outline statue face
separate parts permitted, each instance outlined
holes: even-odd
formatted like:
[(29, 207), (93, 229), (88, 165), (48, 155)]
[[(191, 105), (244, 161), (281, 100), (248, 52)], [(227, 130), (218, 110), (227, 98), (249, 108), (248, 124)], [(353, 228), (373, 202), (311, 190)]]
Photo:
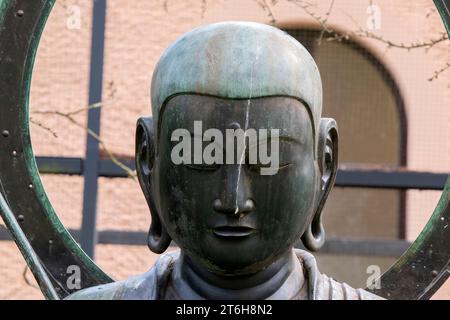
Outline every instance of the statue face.
[[(215, 273), (226, 274), (244, 274), (258, 271), (271, 263), (281, 255), (287, 252), (303, 233), (314, 212), (314, 206), (319, 189), (319, 176), (317, 164), (314, 158), (314, 139), (311, 119), (305, 106), (296, 99), (284, 97), (271, 97), (246, 100), (235, 100), (196, 95), (178, 95), (169, 100), (160, 116), (157, 145), (157, 152), (152, 177), (154, 198), (163, 224), (172, 238), (189, 257)], [(270, 165), (262, 165), (259, 159), (256, 164), (250, 164), (248, 152), (243, 158), (235, 148), (236, 162), (231, 164), (175, 164), (173, 160), (173, 150), (180, 141), (172, 141), (174, 132), (178, 129), (187, 129), (190, 133), (193, 151), (195, 142), (200, 143), (203, 149), (210, 144), (195, 133), (194, 121), (201, 121), (203, 133), (212, 128), (218, 129), (223, 135), (223, 156), (230, 152), (225, 143), (227, 129), (267, 129), (270, 142), (270, 129), (279, 129), (279, 170), (274, 174), (261, 175), (261, 169)], [(268, 142), (268, 154), (276, 149)], [(260, 135), (258, 143), (264, 143), (264, 137)]]

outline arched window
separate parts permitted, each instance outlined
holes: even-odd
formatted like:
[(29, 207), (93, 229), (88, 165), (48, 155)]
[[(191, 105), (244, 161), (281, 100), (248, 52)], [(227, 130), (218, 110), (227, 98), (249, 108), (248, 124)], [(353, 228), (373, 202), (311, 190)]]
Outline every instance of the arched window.
[[(393, 169), (406, 166), (407, 127), (403, 101), (398, 88), (390, 73), (374, 55), (356, 43), (348, 40), (327, 40), (327, 35), (315, 30), (298, 30), (285, 30), (297, 39), (310, 51), (319, 67), (323, 84), (323, 117), (331, 117), (337, 120), (340, 135), (339, 152), (340, 169), (351, 168), (365, 169), (384, 168)], [(404, 238), (405, 234), (405, 191), (381, 189), (334, 187), (326, 206), (323, 219), (328, 239), (341, 239), (346, 238), (395, 240)], [(364, 256), (356, 254), (343, 257), (338, 255), (318, 253), (321, 270), (342, 281), (346, 281), (353, 285), (364, 286), (367, 276), (366, 271), (367, 265), (376, 264), (386, 269), (394, 261), (394, 257), (387, 258)]]

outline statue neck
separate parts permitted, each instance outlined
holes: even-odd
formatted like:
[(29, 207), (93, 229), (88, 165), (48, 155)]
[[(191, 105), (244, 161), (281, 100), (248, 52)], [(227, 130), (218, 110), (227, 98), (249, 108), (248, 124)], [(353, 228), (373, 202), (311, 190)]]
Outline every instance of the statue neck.
[(264, 269), (253, 274), (248, 275), (232, 276), (221, 275), (213, 273), (197, 263), (195, 263), (187, 256), (182, 253), (176, 263), (172, 279), (174, 288), (178, 296), (182, 299), (209, 299), (216, 300), (239, 299), (266, 299), (270, 297), (278, 299), (291, 299), (300, 291), (304, 283), (304, 279), (302, 267), (294, 252), (290, 250)]

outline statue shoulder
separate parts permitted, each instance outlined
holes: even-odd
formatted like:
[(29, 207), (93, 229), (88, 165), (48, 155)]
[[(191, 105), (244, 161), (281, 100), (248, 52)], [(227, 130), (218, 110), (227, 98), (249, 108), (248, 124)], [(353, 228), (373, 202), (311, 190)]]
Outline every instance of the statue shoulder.
[(125, 280), (101, 285), (84, 289), (77, 292), (67, 297), (66, 300), (137, 300), (146, 299), (151, 300), (156, 299), (158, 289), (156, 285), (157, 282), (155, 269), (154, 267), (149, 271), (141, 275), (131, 277)]
[(125, 281), (120, 281), (88, 288), (78, 291), (72, 294), (65, 298), (65, 300), (116, 300), (119, 298), (120, 294), (123, 290), (124, 284)]
[(352, 287), (345, 283), (338, 282), (331, 278), (321, 273), (318, 283), (317, 281), (317, 295), (316, 299), (321, 300), (384, 300), (384, 298), (371, 293), (365, 290), (360, 288), (356, 289)]
[(318, 269), (316, 261), (313, 255), (305, 251), (296, 249), (295, 253), (302, 264), (305, 272), (305, 277), (308, 282), (309, 299), (314, 300), (385, 300), (381, 297), (362, 289), (356, 289), (351, 287), (347, 284), (338, 282), (324, 274), (321, 274)]
[(141, 275), (131, 277), (125, 280), (83, 289), (67, 297), (66, 300), (154, 300), (159, 298), (160, 291), (166, 287), (168, 279), (173, 268), (173, 265), (178, 257), (178, 252), (162, 254), (153, 267), (147, 272)]

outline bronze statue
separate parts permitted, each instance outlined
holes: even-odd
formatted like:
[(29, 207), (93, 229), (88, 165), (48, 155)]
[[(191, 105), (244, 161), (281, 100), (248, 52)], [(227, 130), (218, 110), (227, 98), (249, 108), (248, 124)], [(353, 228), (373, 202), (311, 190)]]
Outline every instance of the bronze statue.
[[(312, 58), (294, 39), (271, 27), (249, 23), (227, 23), (202, 27), (184, 36), (165, 53), (155, 71), (152, 96), (153, 120), (144, 118), (138, 122), (136, 157), (140, 181), (153, 215), (148, 244), (154, 252), (163, 253), (173, 238), (181, 248), (181, 252), (163, 255), (149, 273), (116, 283), (87, 256), (58, 218), (44, 190), (30, 141), (29, 126), (29, 100), (31, 75), (40, 37), (55, 0), (30, 1), (22, 0), (4, 0), (0, 10), (0, 44), (4, 58), (0, 64), (1, 85), (0, 150), (7, 150), (0, 156), (0, 215), (25, 259), (46, 299), (63, 299), (72, 294), (71, 299), (154, 299), (185, 298), (323, 299), (380, 298), (361, 290), (355, 290), (335, 282), (318, 272), (313, 257), (306, 252), (293, 250), (293, 243), (300, 238), (310, 251), (318, 250), (325, 239), (320, 220), (321, 211), (335, 178), (337, 163), (337, 129), (333, 119), (320, 119), (321, 99), (320, 77)], [(379, 288), (369, 290), (388, 299), (429, 299), (448, 278), (450, 229), (446, 227), (450, 218), (450, 179), (448, 179), (436, 208), (419, 236), (409, 248), (379, 280)], [(449, 34), (449, 16), (443, 1), (434, 1)], [(228, 148), (228, 130), (238, 134), (230, 139), (239, 142), (236, 150)], [(106, 3), (98, 0), (95, 11), (104, 12)]]
[[(335, 179), (337, 167), (338, 133), (334, 119), (321, 119), (322, 91), (320, 75), (314, 60), (304, 47), (293, 38), (278, 29), (263, 24), (240, 22), (227, 22), (200, 27), (184, 35), (166, 50), (155, 69), (151, 93), (153, 118), (142, 118), (138, 121), (136, 140), (136, 163), (140, 184), (149, 205), (152, 217), (148, 245), (153, 252), (164, 253), (173, 239), (180, 248), (178, 252), (162, 255), (149, 272), (126, 280), (83, 290), (71, 295), (70, 299), (378, 299), (375, 295), (337, 282), (319, 272), (313, 256), (305, 251), (293, 249), (299, 238), (310, 251), (318, 250), (324, 242), (325, 235), (321, 220), (321, 212)], [(257, 139), (255, 144), (271, 141), (271, 152), (278, 151), (276, 169), (270, 174), (261, 174), (270, 164), (259, 159), (248, 161), (253, 147), (248, 143), (242, 148), (226, 149), (218, 137), (227, 135), (230, 129), (245, 132), (252, 128), (269, 130), (278, 134)], [(189, 152), (183, 151), (179, 162), (174, 163), (173, 155), (176, 144), (173, 133), (180, 128), (203, 147), (205, 143), (215, 144), (210, 155), (217, 157), (231, 154), (235, 161), (195, 161), (189, 164)], [(204, 129), (214, 128), (213, 137), (197, 136), (196, 127), (201, 121)], [(251, 140), (246, 133), (244, 139)]]

